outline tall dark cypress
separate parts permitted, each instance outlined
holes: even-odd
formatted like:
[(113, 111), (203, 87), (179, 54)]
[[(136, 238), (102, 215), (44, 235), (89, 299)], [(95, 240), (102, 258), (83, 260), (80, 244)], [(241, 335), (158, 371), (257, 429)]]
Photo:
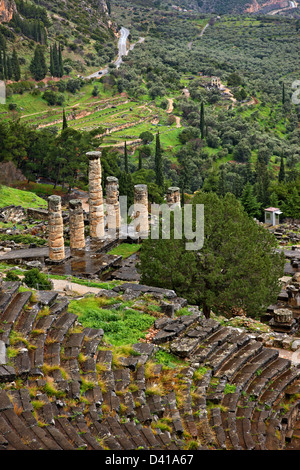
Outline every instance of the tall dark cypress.
[(65, 111), (65, 109), (63, 109), (63, 127), (62, 125), (63, 130), (67, 128), (68, 127)]
[(9, 78), (8, 77), (7, 68), (7, 60), (6, 51), (4, 48), (3, 53), (3, 74), (5, 79)]
[(4, 68), (3, 66), (2, 51), (0, 47), (0, 78), (2, 81), (5, 77), (4, 76)]
[(12, 68), (12, 72), (13, 78), (15, 81), (19, 81), (21, 77), (20, 67), (19, 60), (15, 49), (14, 47), (11, 62)]
[(125, 140), (124, 153), (124, 160), (125, 168), (125, 172), (128, 173), (128, 159), (127, 144)]
[(140, 150), (139, 154), (138, 169), (138, 170), (142, 169), (142, 153)]
[(10, 80), (11, 80), (13, 76), (12, 65), (12, 61), (10, 56), (8, 56), (7, 59), (7, 79)]
[(156, 136), (156, 141), (155, 160), (155, 166), (156, 180), (156, 184), (160, 187), (162, 187), (164, 183), (163, 171), (162, 162), (162, 154), (160, 142), (160, 136), (159, 131)]
[(48, 69), (46, 63), (43, 48), (43, 46), (39, 45), (37, 45), (35, 50), (34, 52), (34, 56), (31, 62), (30, 66), (30, 70), (33, 76), (36, 81), (39, 81), (45, 78)]
[(205, 136), (205, 124), (204, 109), (204, 105), (202, 101), (200, 111), (200, 127), (201, 139), (203, 140)]
[(64, 70), (63, 68), (63, 64), (62, 53), (61, 44), (59, 44), (58, 55), (58, 69), (59, 77), (63, 77)]
[(50, 69), (50, 74), (53, 78), (55, 74), (54, 66), (53, 53), (53, 49), (51, 45), (50, 46), (50, 66), (49, 71)]
[(283, 182), (285, 179), (285, 168), (283, 156), (281, 156), (281, 161), (280, 168), (279, 172), (278, 179), (279, 182)]
[(55, 43), (53, 47), (53, 59), (54, 75), (55, 77), (59, 77), (59, 60), (58, 55), (57, 44)]

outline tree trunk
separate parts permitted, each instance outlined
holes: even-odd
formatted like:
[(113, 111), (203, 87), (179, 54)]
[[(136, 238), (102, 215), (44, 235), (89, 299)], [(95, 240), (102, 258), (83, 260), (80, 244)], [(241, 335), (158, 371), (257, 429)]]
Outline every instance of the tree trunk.
[(203, 313), (205, 317), (205, 318), (209, 319), (210, 318), (210, 314), (211, 310), (210, 307), (208, 307), (204, 302), (203, 307)]

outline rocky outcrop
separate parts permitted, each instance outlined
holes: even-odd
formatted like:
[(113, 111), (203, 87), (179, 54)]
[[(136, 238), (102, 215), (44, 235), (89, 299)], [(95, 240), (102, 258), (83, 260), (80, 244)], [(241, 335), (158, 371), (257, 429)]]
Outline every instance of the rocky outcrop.
[(287, 0), (250, 0), (246, 1), (236, 0), (203, 0), (200, 7), (200, 11), (206, 13), (226, 14), (237, 13), (267, 13), (271, 11), (277, 11), (293, 8), (292, 2), (290, 2)]
[(14, 1), (15, 0), (0, 0), (0, 23), (7, 22), (9, 22), (12, 18), (13, 15), (16, 10), (16, 5)]
[(109, 13), (108, 6), (105, 0), (98, 0), (99, 8), (103, 13), (107, 14)]

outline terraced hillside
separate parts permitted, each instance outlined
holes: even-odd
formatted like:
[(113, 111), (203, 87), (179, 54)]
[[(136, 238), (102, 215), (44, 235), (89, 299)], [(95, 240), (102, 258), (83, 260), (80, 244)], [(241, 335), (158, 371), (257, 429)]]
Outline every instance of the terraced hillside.
[(136, 322), (146, 312), (153, 315), (153, 325), (142, 334), (139, 341), (120, 348), (108, 342), (108, 332), (116, 324), (112, 319), (104, 324), (104, 329), (85, 326), (80, 317), (73, 313), (68, 300), (52, 291), (33, 292), (21, 290), (19, 282), (3, 282), (1, 286), (0, 305), (0, 450), (70, 450), (74, 449), (95, 450), (130, 450), (139, 449), (170, 450), (199, 449), (257, 450), (298, 449), (299, 442), (297, 435), (299, 402), (300, 372), (289, 360), (279, 357), (277, 350), (265, 347), (259, 337), (242, 330), (223, 326), (214, 319), (205, 319), (197, 307), (190, 306), (173, 292), (134, 284), (124, 284), (111, 290), (100, 290), (96, 297), (101, 304), (101, 311), (120, 312), (127, 318), (134, 313)]

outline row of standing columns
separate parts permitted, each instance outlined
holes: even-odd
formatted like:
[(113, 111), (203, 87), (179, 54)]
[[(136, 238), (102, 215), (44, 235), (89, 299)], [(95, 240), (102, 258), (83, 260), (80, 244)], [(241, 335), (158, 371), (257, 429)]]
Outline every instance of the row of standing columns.
[[(119, 196), (119, 183), (117, 178), (111, 176), (106, 178), (106, 215), (104, 212), (104, 206), (102, 184), (101, 151), (87, 152), (89, 163), (89, 222), (90, 238), (93, 240), (103, 240), (107, 237), (114, 235), (121, 230), (121, 218)], [(53, 195), (49, 197), (48, 202), (49, 238), (49, 259), (54, 262), (59, 262), (65, 260), (64, 227), (62, 213), (61, 200), (60, 196)], [(71, 250), (85, 250), (85, 229), (83, 209), (81, 200), (77, 199), (69, 201), (69, 218), (70, 246)], [(148, 190), (147, 185), (141, 184), (134, 186), (134, 231), (144, 237), (148, 235), (149, 229), (148, 196)], [(180, 205), (180, 192), (178, 187), (171, 187), (167, 193), (167, 204), (173, 208)]]

